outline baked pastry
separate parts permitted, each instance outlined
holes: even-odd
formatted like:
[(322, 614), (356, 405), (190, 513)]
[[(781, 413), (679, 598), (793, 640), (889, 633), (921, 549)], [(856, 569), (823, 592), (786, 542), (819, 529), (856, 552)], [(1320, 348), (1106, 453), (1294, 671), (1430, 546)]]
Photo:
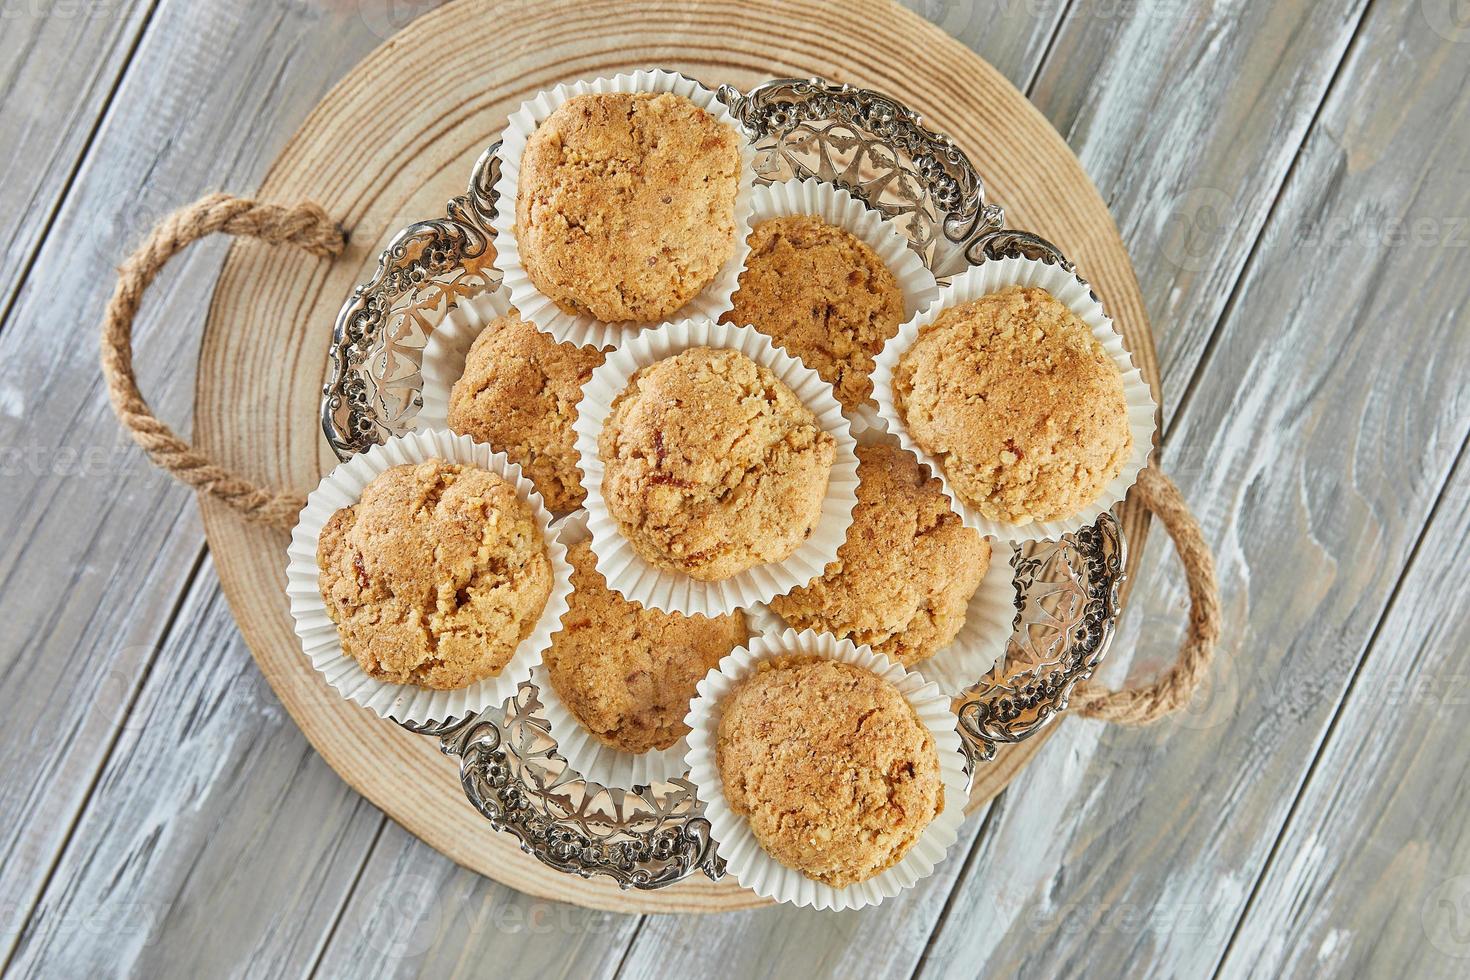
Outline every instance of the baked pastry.
[(712, 281), (735, 247), (735, 205), (742, 162), (736, 132), (686, 98), (668, 93), (606, 93), (574, 96), (552, 112), (529, 138), (523, 152), (516, 203), (516, 233), (522, 264), (535, 287), (565, 311), (611, 322), (659, 320), (679, 310)]
[(885, 445), (859, 446), (857, 502), (846, 540), (821, 577), (769, 602), (770, 608), (793, 628), (822, 630), (871, 648), (910, 666), (950, 644), (963, 624), (968, 604), (990, 563), (990, 545), (953, 512), (938, 480), (930, 476), (908, 451)]
[(750, 637), (742, 612), (711, 618), (659, 612), (629, 601), (607, 587), (587, 541), (568, 547), (573, 586), (569, 609), (543, 658), (552, 686), (573, 716), (599, 741), (621, 751), (635, 753), (668, 748), (690, 731), (683, 722), (700, 681), (723, 657)]
[(552, 567), (532, 512), (505, 478), (480, 468), (435, 460), (392, 467), (371, 480), (355, 505), (338, 510), (323, 527), (318, 544), (319, 588), (346, 652), (371, 676), (387, 682), (437, 689), (458, 689), (499, 673), (535, 626), (551, 593)]
[(765, 661), (762, 670), (744, 680), (722, 701), (715, 760), (731, 811), (745, 817), (758, 843), (773, 859), (813, 879), (838, 888), (866, 880), (897, 863), (944, 807), (943, 783), (935, 740), (896, 687), (867, 670), (840, 661), (816, 659)]
[(558, 342), (512, 312), (487, 324), (469, 350), (463, 374), (451, 390), (447, 423), (452, 430), (488, 444), (520, 465), (553, 512), (567, 512), (580, 506), (585, 496), (575, 450), (575, 433), (572, 428), (583, 385), (603, 360), (603, 354), (595, 348)]
[(810, 215), (789, 215), (758, 223), (747, 238), (751, 249), (730, 310), (721, 317), (722, 322), (753, 325), (832, 384), (844, 408), (855, 408), (871, 400), (873, 360), (904, 319), (904, 298), (896, 278), (871, 246), (845, 230)]
[(735, 350), (695, 347), (640, 369), (614, 401), (599, 436), (598, 449), (604, 468), (602, 491), (608, 511), (636, 552), (654, 566), (706, 581), (725, 579), (760, 564), (785, 560), (806, 540), (819, 518), (835, 453), (835, 439), (819, 427), (815, 416), (774, 373)]
[(1133, 446), (1121, 373), (1085, 323), (1064, 304), (1039, 287), (1014, 286), (943, 311), (899, 358), (893, 374), (894, 403), (916, 444), (940, 460), (951, 490), (988, 519), (1016, 524), (1062, 519), (1083, 510), (1121, 471)]

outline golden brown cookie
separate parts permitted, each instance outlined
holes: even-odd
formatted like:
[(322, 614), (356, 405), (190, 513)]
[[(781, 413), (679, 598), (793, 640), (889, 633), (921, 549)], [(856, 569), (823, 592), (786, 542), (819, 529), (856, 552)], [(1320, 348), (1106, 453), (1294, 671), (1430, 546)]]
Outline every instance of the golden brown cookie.
[(648, 610), (608, 589), (586, 540), (568, 548), (573, 586), (569, 609), (543, 658), (552, 684), (572, 715), (601, 742), (621, 751), (636, 753), (668, 748), (690, 731), (683, 722), (699, 681), (728, 653), (749, 637), (743, 612), (711, 618)]
[(794, 628), (822, 630), (875, 650), (910, 666), (949, 645), (963, 625), (967, 606), (988, 568), (991, 546), (972, 529), (964, 527), (939, 485), (908, 451), (885, 445), (859, 446), (859, 484), (852, 525), (834, 563), (828, 565), (822, 578), (769, 601), (770, 608)]
[(858, 407), (871, 399), (873, 360), (904, 319), (904, 298), (895, 276), (866, 242), (812, 215), (788, 215), (759, 223), (747, 238), (751, 248), (731, 310), (721, 317), (722, 323), (751, 324), (830, 383), (845, 408)]
[(513, 312), (487, 324), (468, 352), (464, 372), (451, 391), (448, 424), (452, 430), (488, 444), (520, 465), (553, 512), (567, 512), (581, 505), (584, 497), (572, 426), (584, 384), (603, 361), (603, 354), (595, 348), (558, 343)]
[(319, 585), (328, 613), (336, 624), (343, 648), (369, 675), (384, 681), (436, 689), (459, 689), (499, 673), (535, 626), (550, 595), (552, 567), (531, 509), (504, 478), (483, 469), (434, 460), (390, 468), (366, 485), (357, 504), (338, 510), (322, 529), (318, 545)]
[(742, 162), (736, 133), (690, 100), (670, 93), (612, 93), (575, 96), (556, 109), (528, 139), (522, 158), (516, 205), (516, 233), (522, 264), (533, 284), (567, 313), (587, 314), (603, 322), (656, 321), (680, 309), (712, 281), (735, 247), (735, 201)]
[(1122, 379), (1115, 365), (1084, 322), (1042, 288), (1014, 286), (944, 311), (899, 358), (893, 377), (894, 403), (916, 444), (940, 460), (951, 489), (988, 519), (1018, 524), (1066, 518), (1082, 510), (1121, 472), (1132, 446)]
[(737, 351), (695, 347), (638, 370), (617, 398), (599, 435), (599, 454), (605, 468), (602, 488), (607, 510), (637, 553), (652, 565), (707, 581), (726, 578), (761, 564), (786, 560), (807, 538), (818, 521), (835, 453), (835, 439), (819, 427), (815, 416), (775, 374)]
[(834, 660), (767, 661), (759, 672), (741, 682), (722, 702), (715, 759), (729, 807), (746, 818), (760, 845), (775, 861), (836, 888), (867, 880), (897, 863), (944, 807), (944, 791), (936, 742), (897, 688), (867, 670)]

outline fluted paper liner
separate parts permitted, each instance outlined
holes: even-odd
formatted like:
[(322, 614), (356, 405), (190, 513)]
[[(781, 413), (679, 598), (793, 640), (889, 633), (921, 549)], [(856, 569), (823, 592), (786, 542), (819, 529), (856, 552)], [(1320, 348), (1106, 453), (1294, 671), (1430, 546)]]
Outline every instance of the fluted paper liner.
[[(877, 357), (873, 379), (879, 414), (888, 430), (896, 434), (903, 446), (916, 454), (940, 477), (957, 513), (969, 525), (989, 537), (1011, 541), (1054, 540), (1095, 522), (1099, 516), (1121, 502), (1149, 460), (1155, 428), (1156, 407), (1151, 391), (1123, 344), (1123, 339), (1085, 282), (1062, 267), (1024, 258), (1009, 257), (984, 262), (955, 277), (939, 301), (905, 323)], [(1119, 474), (1082, 510), (1063, 519), (1022, 524), (991, 520), (960, 498), (948, 482), (942, 462), (920, 448), (911, 436), (893, 400), (893, 373), (901, 355), (913, 345), (919, 334), (945, 310), (1015, 285), (1041, 287), (1070, 308), (1091, 330), (1117, 368), (1122, 380), (1133, 447)]]
[[(900, 893), (931, 873), (956, 839), (967, 801), (964, 759), (949, 698), (932, 683), (865, 646), (859, 647), (826, 634), (788, 630), (781, 634), (760, 636), (727, 657), (702, 681), (686, 722), (691, 728), (687, 762), (719, 853), (737, 882), (763, 897), (798, 906), (840, 910), (875, 905)], [(838, 888), (811, 879), (777, 862), (762, 849), (745, 819), (729, 809), (715, 758), (721, 703), (743, 679), (753, 674), (761, 661), (789, 653), (842, 661), (869, 670), (896, 687), (934, 737), (944, 788), (944, 808), (922, 832), (898, 863), (866, 881)]]
[[(710, 320), (684, 320), (638, 334), (611, 352), (585, 385), (574, 426), (596, 563), (610, 587), (649, 608), (685, 614), (720, 615), (781, 595), (821, 574), (843, 543), (856, 501), (857, 463), (851, 426), (829, 384), (797, 359), (774, 347), (769, 338), (750, 327), (720, 324)], [(835, 438), (836, 450), (820, 517), (810, 536), (785, 561), (763, 564), (723, 580), (707, 582), (656, 567), (636, 553), (607, 510), (602, 490), (604, 467), (598, 451), (598, 436), (615, 400), (639, 369), (694, 347), (736, 350), (771, 370), (816, 416), (817, 425)]]
[[(688, 748), (686, 738), (681, 738), (664, 750), (653, 749), (640, 754), (619, 750), (600, 741), (582, 725), (560, 697), (550, 679), (548, 668), (544, 662), (535, 669), (533, 679), (537, 686), (552, 737), (557, 740), (559, 752), (572, 768), (586, 779), (611, 787), (629, 790), (636, 786), (645, 786), (683, 776), (688, 771), (684, 758)], [(579, 510), (557, 521), (554, 530), (561, 545), (567, 549), (589, 537), (586, 510)]]
[[(966, 608), (964, 623), (951, 642), (931, 656), (907, 668), (937, 684), (945, 694), (955, 696), (981, 681), (1003, 657), (1013, 630), (1016, 612), (1013, 562), (1018, 550), (1008, 543), (987, 539), (991, 552), (989, 566)], [(768, 603), (746, 609), (751, 630), (767, 635), (780, 634), (790, 627)], [(881, 444), (898, 446), (896, 438), (858, 418), (853, 419), (853, 428), (858, 446)]]
[[(512, 301), (522, 316), (559, 340), (602, 348), (617, 345), (640, 330), (668, 320), (693, 317), (717, 318), (728, 309), (747, 255), (755, 151), (741, 127), (712, 90), (680, 74), (662, 70), (641, 70), (614, 76), (559, 85), (525, 102), (510, 117), (501, 138), (499, 178), (494, 186), (499, 198), (494, 220), (496, 261)], [(734, 215), (734, 251), (715, 276), (688, 304), (663, 319), (649, 322), (607, 323), (584, 314), (566, 313), (536, 287), (522, 266), (515, 227), (519, 177), (525, 145), (535, 129), (563, 103), (580, 94), (668, 92), (685, 97), (708, 112), (716, 121), (736, 131), (741, 161)]]
[(447, 429), (451, 390), (463, 374), (470, 349), (486, 325), (513, 310), (507, 290), (501, 288), (481, 293), (457, 306), (432, 330), (421, 356), (421, 407), (414, 420), (415, 430)]
[[(471, 714), (502, 705), (529, 676), (566, 611), (571, 584), (565, 549), (550, 532), (551, 516), (533, 486), (516, 465), (486, 445), (443, 429), (399, 435), (335, 467), (309, 496), (288, 547), (287, 592), (297, 635), (307, 659), (340, 694), (388, 719), (423, 724)], [(504, 477), (531, 509), (551, 563), (552, 581), (550, 593), (532, 632), (521, 642), (501, 672), (462, 689), (445, 691), (387, 683), (369, 676), (342, 648), (335, 624), (328, 614), (319, 588), (318, 541), (323, 526), (339, 509), (357, 503), (365, 486), (376, 476), (397, 465), (423, 462), (435, 458), (455, 463), (475, 465)]]

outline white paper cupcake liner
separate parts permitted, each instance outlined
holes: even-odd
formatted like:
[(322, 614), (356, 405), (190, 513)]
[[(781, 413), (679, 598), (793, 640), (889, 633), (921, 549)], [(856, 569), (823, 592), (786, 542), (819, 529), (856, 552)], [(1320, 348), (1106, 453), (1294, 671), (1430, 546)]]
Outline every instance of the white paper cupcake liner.
[[(550, 531), (551, 516), (528, 478), (503, 454), (493, 452), (490, 447), (443, 429), (399, 435), (335, 467), (309, 496), (288, 547), (287, 592), (297, 635), (307, 659), (340, 694), (384, 717), (403, 722), (430, 723), (498, 707), (528, 678), (567, 609), (571, 585), (565, 549)], [(340, 509), (356, 503), (367, 483), (391, 467), (434, 459), (474, 465), (498, 474), (514, 485), (519, 498), (529, 504), (552, 566), (552, 585), (545, 606), (531, 633), (522, 641), (500, 673), (459, 690), (437, 690), (387, 683), (371, 677), (342, 648), (337, 630), (326, 609), (319, 587), (318, 540), (324, 524)]]
[[(949, 698), (933, 684), (889, 659), (826, 634), (788, 630), (781, 634), (760, 636), (727, 657), (698, 686), (699, 693), (686, 720), (691, 729), (687, 762), (721, 857), (736, 880), (762, 897), (800, 906), (840, 910), (877, 904), (908, 888), (930, 874), (956, 839), (967, 801), (964, 759)], [(896, 686), (934, 737), (944, 786), (944, 807), (896, 865), (865, 881), (838, 888), (808, 878), (770, 857), (757, 841), (745, 818), (732, 812), (726, 801), (716, 759), (720, 704), (742, 680), (754, 673), (761, 661), (784, 654), (801, 654), (837, 660), (867, 669)]]
[[(596, 564), (611, 588), (646, 607), (685, 614), (721, 615), (781, 595), (821, 574), (843, 543), (856, 502), (857, 462), (851, 426), (829, 384), (797, 359), (774, 347), (769, 338), (750, 327), (729, 325), (701, 319), (681, 321), (638, 334), (610, 353), (585, 386), (574, 426)], [(607, 510), (602, 490), (604, 467), (598, 451), (598, 436), (615, 400), (639, 369), (694, 347), (736, 350), (771, 370), (815, 414), (818, 426), (833, 436), (837, 446), (820, 517), (810, 536), (784, 561), (760, 565), (723, 580), (707, 582), (656, 567), (637, 554)]]
[[(616, 749), (598, 740), (582, 725), (560, 697), (550, 679), (548, 668), (543, 661), (533, 674), (551, 733), (558, 743), (558, 750), (572, 768), (588, 780), (610, 787), (630, 790), (636, 786), (645, 786), (683, 776), (686, 772), (687, 739), (681, 738), (667, 748), (637, 754)], [(559, 543), (567, 549), (589, 537), (586, 510), (580, 510), (558, 521), (554, 527)]]
[[(497, 256), (495, 263), (519, 313), (561, 341), (607, 349), (646, 327), (672, 319), (699, 317), (717, 318), (728, 309), (747, 255), (755, 151), (736, 120), (712, 90), (680, 74), (661, 70), (641, 70), (630, 73), (560, 85), (527, 101), (509, 117), (499, 152), (501, 168), (495, 187), (499, 201), (493, 223)], [(521, 162), (528, 138), (555, 109), (577, 94), (668, 92), (687, 98), (736, 133), (741, 156), (741, 169), (734, 211), (734, 251), (709, 284), (682, 308), (662, 320), (648, 322), (606, 323), (587, 315), (566, 313), (532, 283), (522, 265), (514, 226)]]
[(513, 308), (507, 291), (503, 287), (483, 292), (457, 306), (432, 331), (421, 357), (421, 407), (414, 419), (414, 430), (447, 429), (451, 390), (463, 374), (469, 351), (484, 327), (494, 320), (511, 312)]
[[(1090, 524), (1124, 498), (1152, 453), (1156, 407), (1151, 391), (1124, 346), (1123, 339), (1086, 284), (1070, 271), (1035, 260), (1011, 257), (984, 262), (955, 277), (940, 300), (902, 325), (877, 358), (873, 380), (879, 415), (889, 431), (940, 477), (946, 491), (965, 523), (989, 537), (1014, 542), (1053, 540)], [(940, 461), (920, 448), (911, 436), (894, 402), (892, 377), (900, 356), (912, 346), (920, 333), (945, 310), (1014, 285), (1041, 287), (1070, 308), (1090, 329), (1119, 370), (1122, 380), (1133, 447), (1119, 474), (1082, 510), (1063, 519), (1022, 524), (991, 520), (960, 498), (950, 485)]]
[[(986, 572), (967, 606), (964, 623), (950, 643), (930, 657), (908, 668), (938, 685), (945, 694), (955, 696), (979, 682), (1004, 657), (1016, 614), (1013, 559), (1018, 549), (1008, 543), (987, 539), (992, 551)], [(778, 634), (791, 627), (767, 604), (763, 603), (746, 610), (751, 629), (765, 635)], [(854, 419), (853, 428), (857, 446), (881, 444), (898, 446), (895, 436)]]

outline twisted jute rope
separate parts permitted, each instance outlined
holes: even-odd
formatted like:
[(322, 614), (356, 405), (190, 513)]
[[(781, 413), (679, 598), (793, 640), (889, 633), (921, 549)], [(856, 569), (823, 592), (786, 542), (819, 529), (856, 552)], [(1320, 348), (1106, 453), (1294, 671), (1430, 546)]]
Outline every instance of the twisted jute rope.
[[(301, 495), (260, 487), (219, 465), (181, 438), (153, 414), (138, 387), (133, 369), (132, 328), (142, 297), (165, 264), (192, 242), (216, 232), (295, 245), (320, 258), (336, 257), (345, 247), (345, 233), (318, 205), (309, 202), (288, 208), (215, 193), (167, 216), (120, 267), (117, 287), (107, 307), (101, 333), (101, 362), (112, 405), (120, 421), (156, 465), (203, 493), (225, 503), (256, 523), (279, 528), (293, 527), (305, 502)], [(1158, 470), (1150, 468), (1141, 473), (1135, 491), (1140, 501), (1159, 517), (1175, 544), (1184, 567), (1191, 604), (1189, 628), (1176, 663), (1155, 680), (1142, 686), (1109, 691), (1094, 683), (1081, 686), (1073, 697), (1073, 707), (1083, 715), (1129, 725), (1149, 724), (1185, 707), (1207, 672), (1220, 634), (1220, 607), (1212, 555), (1177, 486)]]
[(156, 465), (197, 490), (228, 504), (253, 522), (288, 529), (293, 526), (305, 502), (301, 495), (262, 488), (221, 466), (198, 451), (155, 416), (139, 390), (133, 368), (132, 327), (144, 293), (168, 261), (194, 241), (216, 232), (259, 239), (276, 244), (291, 243), (320, 258), (333, 258), (345, 248), (345, 233), (318, 205), (308, 202), (289, 208), (221, 194), (212, 194), (166, 216), (119, 268), (117, 285), (106, 309), (101, 332), (101, 365), (114, 411), (125, 428)]

